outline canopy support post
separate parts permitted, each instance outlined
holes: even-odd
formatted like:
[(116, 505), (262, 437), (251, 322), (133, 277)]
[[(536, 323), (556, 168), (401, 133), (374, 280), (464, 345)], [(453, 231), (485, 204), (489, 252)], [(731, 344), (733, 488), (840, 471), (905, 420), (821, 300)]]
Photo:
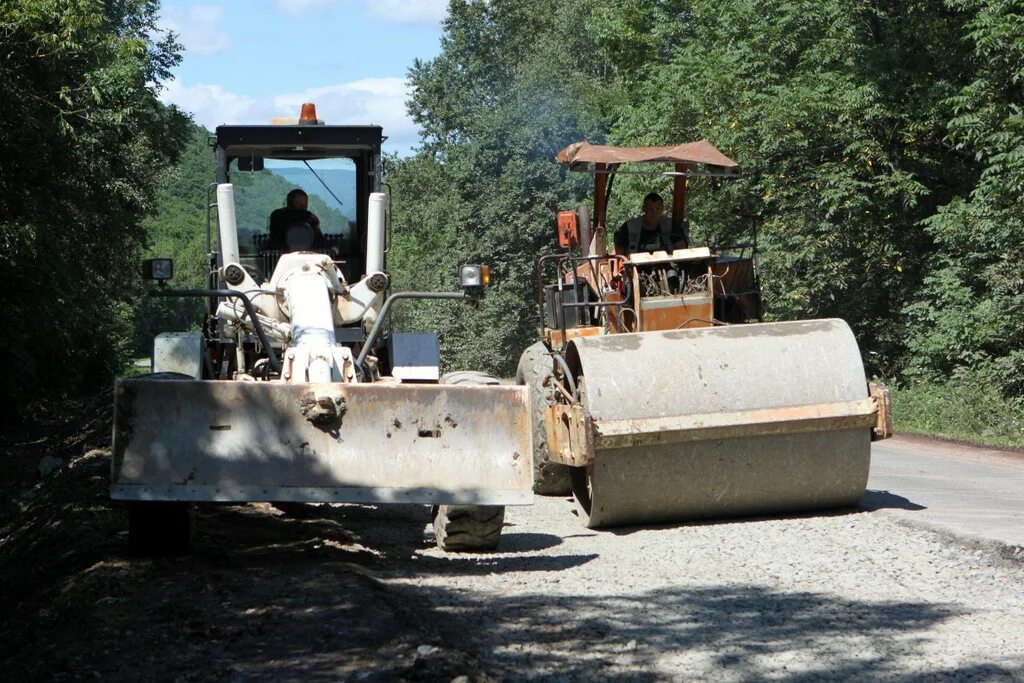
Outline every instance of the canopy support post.
[(681, 163), (675, 163), (675, 171), (678, 175), (673, 176), (673, 191), (672, 222), (673, 232), (681, 232), (684, 240), (685, 246), (689, 247), (690, 243), (685, 214), (686, 210), (687, 178), (685, 174), (688, 170), (687, 164)]
[(603, 256), (607, 254), (607, 242), (605, 230), (606, 221), (607, 199), (606, 189), (609, 178), (609, 164), (597, 163), (595, 167), (594, 213), (593, 220), (596, 251), (591, 255), (598, 256)]

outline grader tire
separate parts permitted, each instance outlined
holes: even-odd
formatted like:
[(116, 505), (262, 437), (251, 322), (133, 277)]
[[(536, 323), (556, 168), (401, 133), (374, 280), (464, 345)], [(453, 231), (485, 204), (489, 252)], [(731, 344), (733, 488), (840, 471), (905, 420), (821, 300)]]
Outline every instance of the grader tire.
[[(442, 550), (450, 552), (479, 552), (492, 550), (497, 547), (504, 521), (504, 506), (484, 505), (454, 505), (442, 504), (433, 507), (431, 512), (433, 529), (437, 546)], [(466, 385), (500, 385), (500, 380), (486, 373), (473, 371), (460, 371), (445, 374), (441, 379), (441, 384)]]
[(448, 505), (439, 505), (433, 521), (433, 527), (437, 546), (442, 550), (450, 552), (459, 552), (488, 551), (497, 548), (504, 520), (504, 506)]
[(192, 504), (181, 502), (146, 501), (148, 502), (132, 502), (128, 504), (129, 524), (129, 547), (131, 554), (141, 557), (167, 557), (184, 555), (191, 552), (194, 529), (194, 512)]
[(546, 346), (540, 341), (525, 349), (520, 359), (516, 376), (516, 384), (528, 386), (530, 395), (531, 421), (533, 433), (534, 493), (547, 496), (564, 496), (571, 493), (570, 468), (562, 464), (549, 461), (544, 415), (549, 403), (548, 397), (552, 389), (544, 386), (545, 380), (552, 375), (552, 361)]

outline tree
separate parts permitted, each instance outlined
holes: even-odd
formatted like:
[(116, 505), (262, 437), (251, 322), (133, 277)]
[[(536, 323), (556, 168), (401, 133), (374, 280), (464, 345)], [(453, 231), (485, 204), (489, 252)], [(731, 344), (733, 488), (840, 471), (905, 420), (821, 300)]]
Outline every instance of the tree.
[(949, 5), (969, 15), (965, 43), (972, 50), (966, 62), (970, 69), (971, 80), (945, 101), (951, 113), (948, 140), (958, 154), (980, 165), (981, 173), (969, 192), (960, 193), (924, 222), (938, 247), (934, 266), (917, 298), (906, 310), (911, 326), (910, 347), (913, 352), (910, 377), (941, 382), (955, 376), (977, 383), (996, 385), (1005, 396), (1024, 397), (1024, 147), (1024, 17), (1019, 3), (1008, 0), (952, 0)]
[[(208, 185), (216, 178), (215, 158), (208, 143), (210, 132), (192, 123), (188, 140), (177, 162), (163, 169), (159, 176), (153, 211), (141, 222), (147, 238), (145, 258), (172, 258), (174, 262), (174, 286), (180, 288), (202, 288), (207, 286), (207, 252), (205, 217)], [(161, 298), (141, 296), (137, 299), (134, 320), (134, 342), (132, 350), (136, 354), (147, 355), (151, 353), (154, 336), (160, 332), (198, 329), (201, 323), (206, 301), (192, 298)], [(212, 230), (216, 231), (216, 219), (214, 215)], [(214, 233), (212, 247), (216, 248), (216, 237)]]
[[(933, 243), (921, 222), (977, 178), (977, 165), (948, 146), (944, 103), (965, 81), (966, 47), (949, 38), (963, 33), (964, 16), (938, 0), (897, 3), (856, 2), (851, 0), (760, 2), (754, 0), (658, 2), (635, 1), (620, 9), (604, 10), (595, 30), (606, 38), (603, 43), (631, 100), (644, 105), (624, 112), (612, 130), (612, 139), (629, 144), (652, 144), (708, 138), (742, 165), (744, 178), (724, 187), (696, 182), (691, 197), (692, 234), (700, 240), (715, 234), (721, 244), (758, 237), (767, 310), (771, 319), (842, 317), (854, 328), (871, 371), (891, 377), (905, 364), (907, 328), (903, 312), (930, 266)], [(614, 39), (623, 26), (658, 26), (642, 60), (630, 59), (630, 46)], [(632, 185), (637, 199), (645, 189)]]
[(10, 0), (0, 21), (0, 93), (0, 147), (0, 285), (5, 293), (0, 319), (7, 341), (9, 371), (0, 380), (0, 390), (19, 406), (36, 396), (70, 394), (111, 376), (131, 348), (131, 308), (136, 296), (137, 264), (146, 236), (140, 220), (152, 207), (156, 177), (173, 159), (183, 143), (187, 122), (180, 113), (157, 102), (156, 91), (178, 59), (178, 49), (171, 39), (155, 40), (156, 1), (128, 0), (113, 3), (97, 0)]
[(414, 88), (409, 111), (423, 129), (423, 147), (414, 157), (397, 162), (388, 179), (394, 189), (395, 245), (390, 266), (401, 289), (452, 290), (460, 263), (490, 263), (499, 280), (478, 310), (444, 304), (407, 304), (399, 316), (404, 328), (440, 330), (444, 357), (451, 366), (477, 367), (510, 376), (522, 349), (534, 340), (538, 326), (533, 261), (554, 247), (554, 218), (557, 208), (571, 208), (583, 194), (584, 178), (568, 178), (552, 161), (560, 148), (585, 136), (601, 136), (602, 65), (591, 59), (592, 47), (586, 34), (564, 29), (586, 23), (590, 4), (581, 1), (561, 3), (476, 0), (452, 3), (440, 56), (429, 62), (416, 62), (409, 73)]

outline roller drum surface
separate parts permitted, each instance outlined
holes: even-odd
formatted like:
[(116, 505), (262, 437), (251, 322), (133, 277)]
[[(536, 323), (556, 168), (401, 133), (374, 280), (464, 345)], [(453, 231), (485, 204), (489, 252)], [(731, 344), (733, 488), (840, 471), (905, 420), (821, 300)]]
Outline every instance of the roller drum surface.
[[(602, 336), (573, 340), (566, 356), (581, 387), (581, 400), (595, 420), (639, 419), (800, 406), (859, 400), (869, 395), (859, 350), (850, 328), (841, 320), (818, 320)], [(865, 490), (870, 462), (870, 428), (833, 431), (749, 436), (599, 450), (592, 466), (576, 471), (574, 487), (587, 526), (598, 527), (855, 506)]]

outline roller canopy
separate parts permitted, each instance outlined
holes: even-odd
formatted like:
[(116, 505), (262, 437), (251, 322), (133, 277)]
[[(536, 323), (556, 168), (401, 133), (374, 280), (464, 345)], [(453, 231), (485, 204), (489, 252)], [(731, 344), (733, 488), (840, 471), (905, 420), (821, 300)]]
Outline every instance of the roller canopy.
[(705, 165), (717, 170), (738, 175), (741, 169), (736, 162), (723, 154), (706, 139), (696, 142), (667, 146), (645, 147), (625, 147), (594, 145), (584, 141), (574, 143), (561, 150), (556, 157), (557, 162), (568, 164), (574, 169), (582, 169), (588, 164), (616, 164), (643, 162), (656, 162), (698, 164)]

